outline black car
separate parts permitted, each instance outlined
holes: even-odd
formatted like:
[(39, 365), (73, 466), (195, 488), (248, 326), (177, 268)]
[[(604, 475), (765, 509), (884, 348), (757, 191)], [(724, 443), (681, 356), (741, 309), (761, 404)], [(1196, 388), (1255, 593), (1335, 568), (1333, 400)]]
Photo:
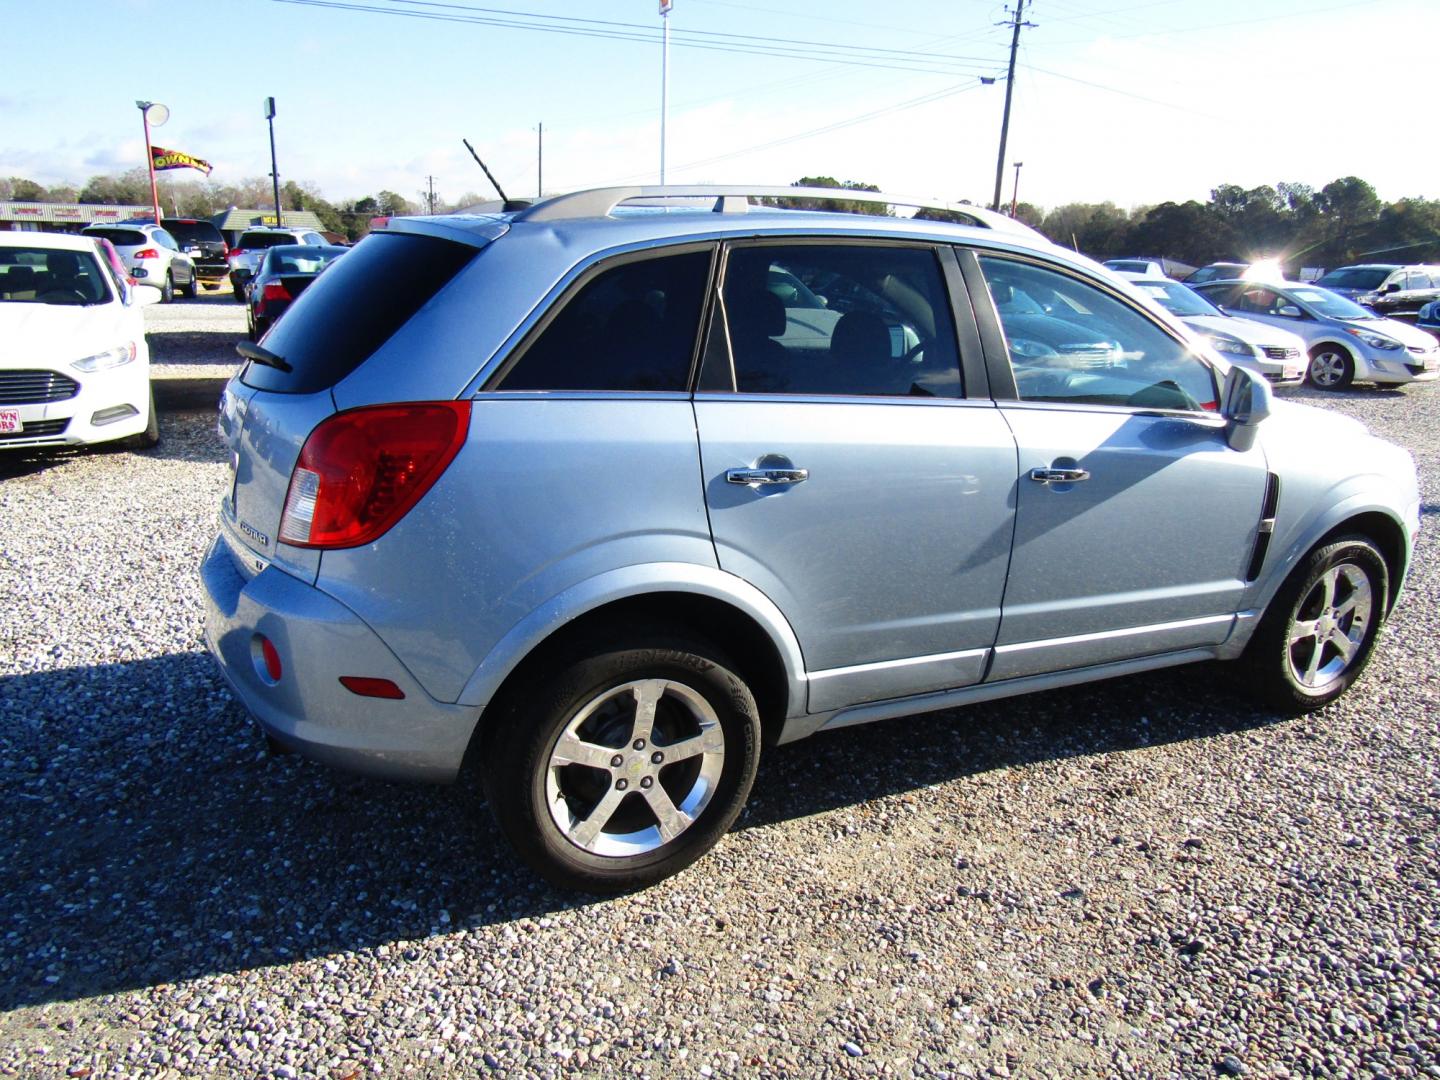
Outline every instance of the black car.
[(189, 255), (194, 263), (197, 277), (201, 283), (215, 288), (228, 275), (229, 267), (227, 259), (229, 248), (217, 226), (205, 219), (173, 217), (162, 219), (162, 225), (178, 243), (182, 251)]
[(350, 249), (345, 247), (308, 245), (281, 245), (266, 249), (254, 277), (247, 284), (247, 318), (250, 340), (258, 340), (280, 318), (290, 305), (325, 268)]

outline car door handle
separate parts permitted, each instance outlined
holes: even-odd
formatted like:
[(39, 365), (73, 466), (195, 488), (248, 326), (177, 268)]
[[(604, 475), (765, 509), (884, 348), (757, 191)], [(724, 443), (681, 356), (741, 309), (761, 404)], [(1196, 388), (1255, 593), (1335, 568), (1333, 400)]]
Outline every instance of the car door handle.
[(1055, 468), (1035, 468), (1030, 471), (1030, 479), (1040, 483), (1073, 483), (1090, 479), (1090, 474), (1088, 470), (1081, 468)]
[(726, 471), (725, 478), (728, 483), (747, 486), (760, 485), (793, 484), (805, 481), (809, 474), (808, 469), (788, 467), (732, 468)]

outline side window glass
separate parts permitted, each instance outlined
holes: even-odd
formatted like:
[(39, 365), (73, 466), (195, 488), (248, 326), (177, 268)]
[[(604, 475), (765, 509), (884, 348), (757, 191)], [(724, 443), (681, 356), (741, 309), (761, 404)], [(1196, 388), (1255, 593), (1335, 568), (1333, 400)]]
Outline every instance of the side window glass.
[(624, 263), (600, 273), (574, 294), (502, 379), (499, 389), (531, 391), (589, 390), (642, 392), (686, 391), (712, 259), (707, 250)]
[(979, 259), (1007, 341), (1019, 396), (1022, 400), (1148, 408), (1211, 410), (1218, 408), (1216, 383), (1211, 369), (1142, 314), (1096, 287), (1069, 276), (1034, 265), (986, 256)]
[[(938, 260), (931, 249), (851, 244), (738, 246), (729, 253), (722, 296), (735, 390), (746, 393), (884, 396), (960, 397), (962, 392), (955, 330)], [(719, 381), (707, 370), (703, 386), (729, 388), (729, 372)], [(709, 360), (723, 359), (725, 350), (711, 350)]]
[(178, 250), (177, 245), (169, 233), (163, 230), (156, 230), (152, 235), (153, 238), (159, 245), (171, 250)]

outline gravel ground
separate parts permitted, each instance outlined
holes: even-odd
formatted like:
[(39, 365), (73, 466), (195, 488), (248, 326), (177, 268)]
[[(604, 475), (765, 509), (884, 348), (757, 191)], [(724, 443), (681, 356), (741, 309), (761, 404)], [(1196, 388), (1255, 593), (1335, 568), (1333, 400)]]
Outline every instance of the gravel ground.
[(152, 375), (157, 378), (229, 377), (239, 365), (234, 345), (246, 336), (246, 308), (233, 299), (227, 282), (220, 291), (202, 290), (197, 298), (177, 298), (169, 304), (154, 304), (144, 310), (147, 338), (151, 351)]
[(423, 789), (348, 777), (295, 758), (270, 758), (201, 650), (196, 569), (226, 472), (210, 413), (168, 415), (158, 450), (0, 462), (0, 703), (0, 1073), (82, 1076), (216, 1075), (353, 1078), (369, 1075), (907, 1076), (1440, 1076), (1440, 780), (1437, 529), (1440, 397), (1425, 388), (1310, 399), (1357, 416), (1417, 453), (1424, 477), (1427, 521), (1409, 591), (1358, 687), (1320, 715), (1283, 721), (1228, 694), (1212, 669), (1188, 669), (848, 730), (767, 752), (748, 812), (714, 853), (677, 878), (639, 894), (597, 903), (556, 893), (515, 868), (469, 788)]

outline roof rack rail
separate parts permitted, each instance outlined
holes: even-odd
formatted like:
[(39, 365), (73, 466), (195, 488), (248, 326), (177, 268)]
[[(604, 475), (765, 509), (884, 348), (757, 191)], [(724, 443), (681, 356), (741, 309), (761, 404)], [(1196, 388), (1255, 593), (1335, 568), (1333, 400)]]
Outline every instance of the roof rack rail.
[(584, 190), (557, 196), (535, 203), (517, 215), (516, 220), (531, 222), (552, 222), (609, 216), (619, 205), (635, 202), (659, 203), (679, 199), (715, 199), (713, 211), (719, 213), (747, 213), (750, 198), (799, 198), (901, 206), (918, 209), (941, 210), (962, 215), (978, 226), (1001, 231), (1034, 234), (1034, 230), (1023, 223), (999, 213), (968, 204), (954, 204), (893, 194), (840, 188), (738, 185), (665, 185), (610, 187)]

